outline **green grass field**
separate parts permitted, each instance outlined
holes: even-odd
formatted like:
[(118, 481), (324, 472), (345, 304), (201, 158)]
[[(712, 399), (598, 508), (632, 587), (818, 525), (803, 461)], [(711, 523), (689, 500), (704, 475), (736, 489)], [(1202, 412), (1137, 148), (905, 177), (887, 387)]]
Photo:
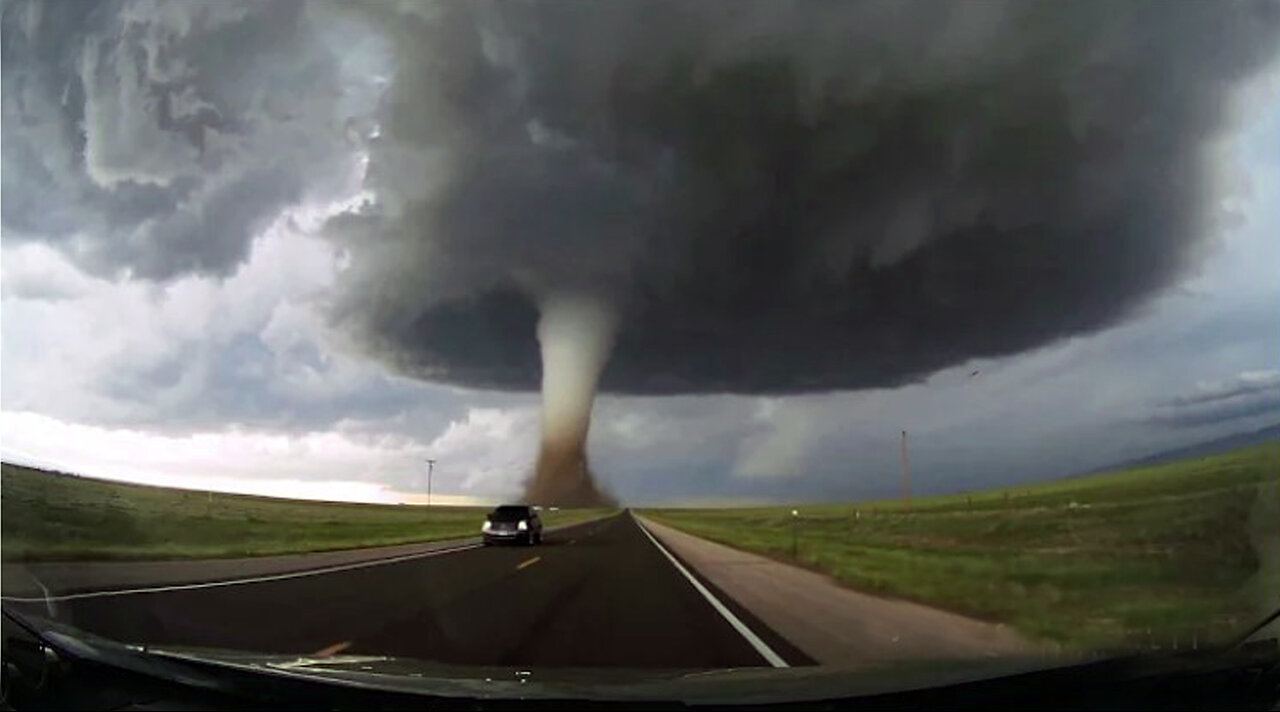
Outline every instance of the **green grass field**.
[[(0, 553), (4, 560), (100, 560), (232, 557), (332, 550), (477, 536), (486, 508), (433, 507), (330, 503), (199, 492), (126, 484), (57, 474), (5, 463), (0, 470)], [(604, 515), (607, 510), (543, 511), (545, 526), (557, 526)]]
[(1234, 634), (1280, 604), (1280, 447), (1278, 443), (1211, 457), (976, 494), (916, 499), (910, 508), (900, 501), (800, 507), (793, 523), (792, 507), (643, 511), (646, 516), (696, 535), (817, 569), (856, 589), (910, 599), (989, 620), (1007, 622), (1031, 638), (1082, 649), (1105, 650), (1193, 644)]

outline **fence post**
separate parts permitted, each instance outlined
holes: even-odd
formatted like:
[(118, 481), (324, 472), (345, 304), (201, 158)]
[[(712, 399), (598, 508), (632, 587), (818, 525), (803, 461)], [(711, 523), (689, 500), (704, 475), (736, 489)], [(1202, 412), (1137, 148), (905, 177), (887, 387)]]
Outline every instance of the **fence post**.
[(797, 525), (798, 521), (798, 510), (793, 509), (791, 513), (792, 515), (792, 559), (798, 559)]

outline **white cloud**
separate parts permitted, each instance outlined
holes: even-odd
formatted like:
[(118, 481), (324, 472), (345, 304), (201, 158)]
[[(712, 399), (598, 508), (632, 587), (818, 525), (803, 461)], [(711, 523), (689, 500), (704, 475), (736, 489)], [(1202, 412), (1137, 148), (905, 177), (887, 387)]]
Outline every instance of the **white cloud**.
[(520, 407), (501, 409), (472, 407), (468, 410), (464, 419), (455, 421), (438, 437), (425, 447), (426, 456), (438, 459), (437, 472), (450, 478), (462, 493), (487, 492), (500, 493), (510, 497), (517, 495), (533, 461), (537, 446), (540, 424), (538, 410), (532, 407)]
[(19, 247), (3, 249), (3, 273), (0, 277), (0, 298), (52, 301), (80, 297), (93, 288), (95, 280), (82, 273), (51, 247), (38, 243), (30, 243)]
[(760, 438), (746, 437), (740, 442), (738, 459), (734, 467), (734, 474), (741, 477), (754, 478), (795, 478), (804, 475), (806, 464), (806, 457), (819, 434), (817, 415), (810, 410), (802, 407), (791, 407), (774, 399), (761, 399), (755, 420), (767, 422), (768, 430)]
[[(299, 224), (315, 224), (326, 209), (313, 206), (301, 221), (287, 214), (256, 240), (247, 262), (226, 280), (191, 275), (163, 285), (126, 281), (114, 282), (84, 274), (59, 253), (38, 244), (3, 246), (3, 394), (4, 409), (37, 412), (70, 420), (115, 425), (164, 425), (178, 429), (191, 420), (204, 427), (236, 422), (289, 423), (314, 414), (320, 420), (367, 416), (370, 408), (401, 408), (429, 392), (424, 387), (386, 376), (381, 367), (343, 349), (322, 316), (323, 301), (342, 259), (330, 244), (294, 229)], [(341, 413), (342, 402), (356, 411)]]
[[(392, 503), (421, 503), (420, 493), (401, 491), (395, 484), (413, 480), (427, 451), (422, 445), (397, 439), (381, 443), (365, 442), (332, 430), (297, 434), (267, 434), (249, 431), (202, 432), (183, 436), (164, 436), (140, 430), (112, 429), (75, 424), (35, 414), (0, 412), (0, 450), (5, 460), (99, 477), (162, 486), (297, 498)], [(455, 479), (445, 478), (433, 498), (433, 504), (471, 504), (494, 501), (495, 488), (471, 487), (469, 493), (459, 492)]]
[(38, 414), (5, 412), (1, 414), (5, 457), (46, 463), (80, 473), (123, 479), (189, 478), (211, 477), (228, 479), (298, 479), (377, 482), (368, 476), (406, 459), (404, 454), (356, 443), (335, 432), (318, 432), (293, 435), (230, 431), (197, 433), (181, 436), (165, 436), (141, 430), (112, 429), (69, 423)]

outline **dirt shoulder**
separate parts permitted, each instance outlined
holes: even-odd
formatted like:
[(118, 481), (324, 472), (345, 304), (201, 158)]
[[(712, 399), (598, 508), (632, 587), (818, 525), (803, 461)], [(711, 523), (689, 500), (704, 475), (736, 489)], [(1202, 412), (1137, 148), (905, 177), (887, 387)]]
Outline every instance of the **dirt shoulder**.
[(985, 622), (911, 602), (880, 598), (846, 588), (824, 575), (708, 541), (642, 517), (637, 517), (650, 532), (696, 572), (816, 661), (825, 665), (862, 666), (900, 660), (997, 658), (1051, 655), (1049, 650), (1022, 637), (1007, 626)]

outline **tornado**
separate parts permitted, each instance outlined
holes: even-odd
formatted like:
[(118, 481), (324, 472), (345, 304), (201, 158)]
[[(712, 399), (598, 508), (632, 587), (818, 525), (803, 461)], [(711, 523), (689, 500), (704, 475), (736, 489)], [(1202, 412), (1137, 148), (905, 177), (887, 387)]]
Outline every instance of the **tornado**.
[(528, 503), (557, 506), (592, 506), (612, 503), (612, 499), (599, 488), (589, 465), (586, 450), (592, 407), (600, 377), (612, 346), (615, 324), (614, 313), (600, 301), (578, 296), (552, 298), (543, 302), (537, 328), (542, 364), (542, 442), (535, 470), (526, 485), (525, 498)]
[[(788, 394), (896, 388), (973, 359), (1011, 356), (1120, 325), (1193, 273), (1231, 216), (1220, 141), (1251, 108), (1245, 86), (1280, 62), (1280, 2), (1207, 3), (1007, 1), (942, 5), (932, 0), (785, 4), (770, 0), (639, 0), (623, 3), (253, 3), (232, 12), (157, 13), (131, 3), (12, 2), (3, 6), (3, 228), (6, 241), (41, 236), (92, 274), (162, 282), (187, 273), (222, 278), (236, 274), (261, 229), (358, 181), (362, 197), (327, 219), (321, 231), (341, 263), (323, 300), (330, 323), (348, 345), (398, 376), (466, 390), (543, 393), (541, 449), (525, 487), (528, 501), (560, 505), (604, 502), (586, 454), (593, 395)], [(131, 142), (121, 142), (123, 123), (149, 122)]]

